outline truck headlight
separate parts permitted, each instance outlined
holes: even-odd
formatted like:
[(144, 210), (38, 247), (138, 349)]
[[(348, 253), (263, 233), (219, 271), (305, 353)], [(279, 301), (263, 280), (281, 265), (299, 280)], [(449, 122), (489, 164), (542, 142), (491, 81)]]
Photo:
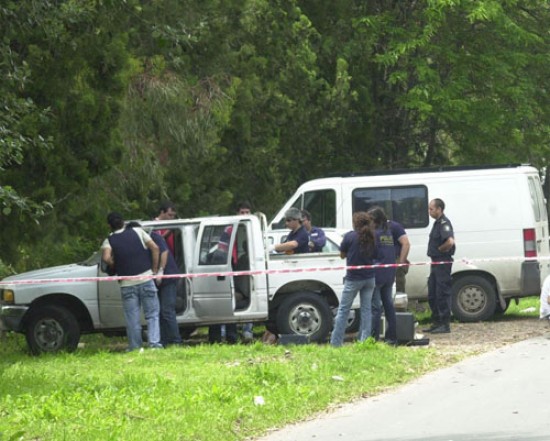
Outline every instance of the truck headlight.
[(2, 302), (7, 303), (13, 304), (14, 302), (14, 291), (10, 289), (2, 289), (1, 291), (1, 295), (0, 300), (2, 300)]

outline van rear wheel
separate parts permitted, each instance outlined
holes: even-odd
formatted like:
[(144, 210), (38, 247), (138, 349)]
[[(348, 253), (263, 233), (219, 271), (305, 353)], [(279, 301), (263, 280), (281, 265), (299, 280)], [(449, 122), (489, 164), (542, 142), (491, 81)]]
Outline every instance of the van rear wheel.
[(464, 276), (455, 280), (452, 286), (452, 312), (454, 317), (462, 322), (474, 322), (486, 320), (493, 316), (496, 306), (496, 292), (494, 286), (486, 278), (479, 276)]
[(332, 327), (333, 319), (332, 313), (326, 300), (319, 295), (311, 293), (296, 293), (288, 295), (286, 299), (282, 302), (278, 309), (276, 320), (278, 332), (282, 334), (292, 334), (308, 336), (310, 341), (321, 342), (325, 342)]

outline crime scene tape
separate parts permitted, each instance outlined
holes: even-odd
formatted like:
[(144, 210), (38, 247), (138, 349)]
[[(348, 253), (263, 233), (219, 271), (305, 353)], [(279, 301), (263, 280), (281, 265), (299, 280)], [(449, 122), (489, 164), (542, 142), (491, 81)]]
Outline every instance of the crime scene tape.
[(507, 257), (474, 259), (463, 258), (452, 261), (440, 261), (434, 262), (430, 261), (418, 262), (367, 265), (319, 267), (294, 268), (272, 269), (265, 269), (237, 271), (190, 273), (176, 274), (158, 276), (153, 274), (147, 275), (125, 276), (107, 276), (85, 277), (61, 278), (36, 279), (6, 280), (0, 281), (0, 286), (13, 285), (27, 285), (51, 283), (105, 282), (129, 280), (172, 279), (187, 278), (189, 279), (207, 277), (220, 277), (264, 275), (296, 273), (310, 273), (328, 271), (338, 271), (366, 269), (376, 269), (421, 266), (444, 265), (451, 264), (455, 265), (460, 263), (474, 268), (478, 263), (482, 263), (510, 261), (526, 261), (537, 262), (543, 260), (550, 260), (550, 258), (541, 257), (537, 258), (528, 258), (516, 256)]

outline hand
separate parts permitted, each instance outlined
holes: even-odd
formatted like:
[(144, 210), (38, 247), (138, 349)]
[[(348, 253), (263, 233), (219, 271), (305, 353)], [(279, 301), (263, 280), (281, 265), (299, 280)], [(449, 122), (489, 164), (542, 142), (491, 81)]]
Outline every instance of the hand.
[(155, 275), (155, 284), (158, 286), (160, 286), (162, 282), (162, 277), (164, 273), (163, 269), (161, 268), (160, 268)]

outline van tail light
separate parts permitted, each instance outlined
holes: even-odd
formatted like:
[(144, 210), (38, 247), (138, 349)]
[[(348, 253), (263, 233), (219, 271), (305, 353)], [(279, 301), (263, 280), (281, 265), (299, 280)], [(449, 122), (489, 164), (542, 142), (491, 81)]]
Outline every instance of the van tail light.
[(537, 258), (536, 237), (536, 233), (535, 229), (523, 229), (524, 249), (524, 258)]

